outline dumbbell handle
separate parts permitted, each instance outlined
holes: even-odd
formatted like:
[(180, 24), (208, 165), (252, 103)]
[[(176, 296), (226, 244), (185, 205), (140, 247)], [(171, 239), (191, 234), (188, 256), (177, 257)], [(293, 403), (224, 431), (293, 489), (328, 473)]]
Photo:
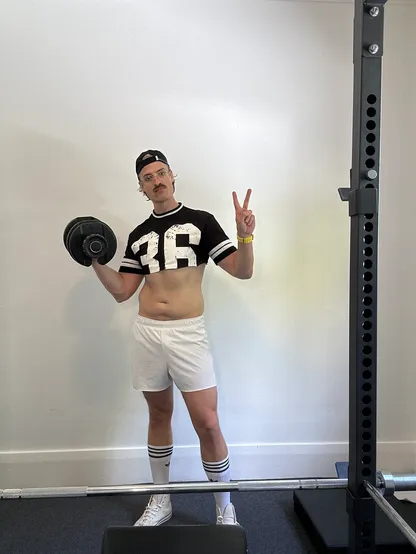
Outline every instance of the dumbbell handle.
[(83, 242), (83, 250), (86, 256), (90, 257), (91, 259), (98, 258), (102, 257), (107, 251), (108, 243), (104, 236), (100, 234), (90, 234), (92, 235), (87, 235)]

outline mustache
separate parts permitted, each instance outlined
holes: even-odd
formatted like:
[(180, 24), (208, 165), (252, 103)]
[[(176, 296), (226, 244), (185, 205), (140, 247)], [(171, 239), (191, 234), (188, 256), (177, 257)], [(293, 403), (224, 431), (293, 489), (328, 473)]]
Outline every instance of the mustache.
[(156, 185), (153, 190), (155, 192), (161, 188), (166, 188), (165, 185), (161, 184), (157, 185)]

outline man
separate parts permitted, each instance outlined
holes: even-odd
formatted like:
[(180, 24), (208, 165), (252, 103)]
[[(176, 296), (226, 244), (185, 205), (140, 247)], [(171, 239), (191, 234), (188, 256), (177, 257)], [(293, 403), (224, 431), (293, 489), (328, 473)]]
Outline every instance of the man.
[[(240, 206), (237, 196), (233, 191), (238, 247), (237, 249), (213, 216), (207, 212), (186, 207), (175, 199), (175, 179), (167, 159), (159, 150), (147, 150), (136, 159), (136, 172), (141, 192), (153, 203), (153, 210), (150, 216), (130, 233), (124, 257), (118, 271), (94, 262), (93, 267), (100, 281), (119, 303), (126, 301), (143, 285), (139, 295), (139, 312), (134, 324), (133, 333), (134, 337), (132, 372), (134, 389), (142, 391), (149, 409), (148, 452), (153, 482), (157, 484), (169, 483), (169, 470), (173, 447), (171, 421), (173, 410), (173, 382), (181, 392), (200, 442), (200, 449), (203, 467), (209, 480), (226, 482), (231, 480), (228, 449), (220, 428), (217, 411), (217, 391), (215, 375), (204, 322), (204, 301), (201, 287), (205, 267), (210, 258), (226, 272), (239, 279), (250, 279), (253, 271), (253, 234), (256, 218), (248, 208), (251, 190), (248, 190), (244, 203)], [(170, 519), (172, 512), (170, 495), (153, 495), (146, 509), (135, 525), (159, 525)], [(215, 493), (217, 524), (238, 524), (234, 507), (230, 500), (230, 492)]]

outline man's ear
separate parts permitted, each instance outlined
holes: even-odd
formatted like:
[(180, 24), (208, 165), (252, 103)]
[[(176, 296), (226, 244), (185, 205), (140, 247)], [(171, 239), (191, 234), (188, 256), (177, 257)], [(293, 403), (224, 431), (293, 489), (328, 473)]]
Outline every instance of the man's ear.
[(172, 180), (173, 191), (175, 192), (175, 175), (174, 175), (172, 170), (169, 166), (169, 173), (170, 177)]

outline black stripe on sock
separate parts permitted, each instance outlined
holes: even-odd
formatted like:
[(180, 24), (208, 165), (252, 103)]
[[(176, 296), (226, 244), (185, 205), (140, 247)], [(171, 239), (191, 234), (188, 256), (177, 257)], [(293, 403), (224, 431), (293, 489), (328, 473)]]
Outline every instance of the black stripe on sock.
[(203, 462), (203, 466), (205, 471), (212, 473), (222, 473), (226, 471), (230, 468), (230, 462), (228, 458), (227, 460), (221, 463), (211, 463), (211, 465), (206, 464), (208, 463)]
[(214, 471), (205, 469), (206, 472), (210, 474), (219, 474), (227, 472), (230, 469), (229, 466), (221, 470), (216, 470)]
[(217, 466), (209, 466), (205, 464), (203, 464), (204, 469), (208, 471), (212, 471), (213, 472), (226, 469), (230, 467), (230, 463), (228, 462), (224, 462), (226, 463), (215, 465)]
[(149, 457), (157, 459), (160, 458), (165, 458), (171, 456), (173, 452), (173, 447), (167, 448), (156, 449), (149, 447), (148, 448), (148, 453)]

